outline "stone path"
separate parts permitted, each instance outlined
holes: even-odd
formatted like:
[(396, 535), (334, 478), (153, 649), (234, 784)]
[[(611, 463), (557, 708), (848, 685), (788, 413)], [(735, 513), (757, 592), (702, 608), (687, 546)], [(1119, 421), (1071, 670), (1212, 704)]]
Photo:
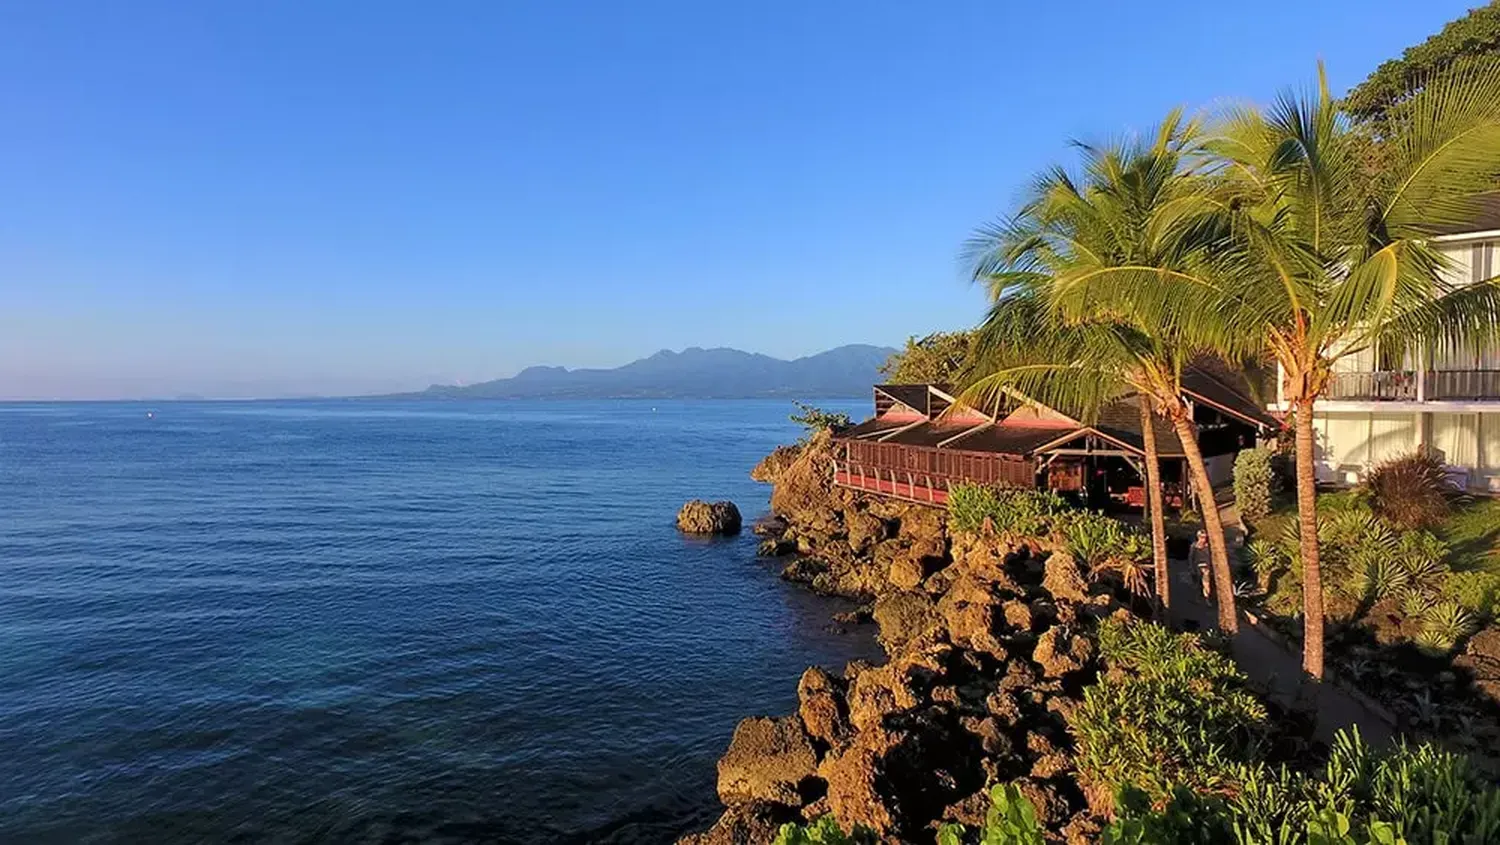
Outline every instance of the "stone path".
[[(1316, 713), (1316, 737), (1325, 742), (1330, 741), (1338, 730), (1357, 725), (1361, 736), (1371, 744), (1385, 744), (1394, 735), (1394, 726), (1386, 713), (1366, 697), (1329, 680), (1319, 684), (1303, 683), (1300, 652), (1262, 624), (1250, 621), (1241, 611), (1240, 633), (1231, 641), (1232, 656), (1254, 685), (1283, 707)], [(1170, 617), (1176, 627), (1203, 630), (1217, 628), (1216, 606), (1203, 596), (1197, 573), (1187, 560), (1171, 560), (1169, 566), (1172, 581)], [(1232, 503), (1220, 507), (1232, 554), (1244, 539), (1244, 527)]]

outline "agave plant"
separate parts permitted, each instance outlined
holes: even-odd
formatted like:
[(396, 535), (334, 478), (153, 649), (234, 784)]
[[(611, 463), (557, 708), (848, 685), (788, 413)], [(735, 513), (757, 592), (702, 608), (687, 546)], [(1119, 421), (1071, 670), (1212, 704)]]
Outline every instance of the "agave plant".
[(1423, 619), (1437, 602), (1431, 593), (1416, 586), (1409, 582), (1407, 587), (1400, 592), (1401, 607), (1404, 615), (1409, 618), (1416, 619)]
[(1477, 626), (1473, 614), (1456, 602), (1446, 601), (1432, 605), (1423, 617), (1424, 627), (1418, 639), (1418, 644), (1432, 651), (1445, 652), (1450, 651), (1461, 640), (1473, 633)]

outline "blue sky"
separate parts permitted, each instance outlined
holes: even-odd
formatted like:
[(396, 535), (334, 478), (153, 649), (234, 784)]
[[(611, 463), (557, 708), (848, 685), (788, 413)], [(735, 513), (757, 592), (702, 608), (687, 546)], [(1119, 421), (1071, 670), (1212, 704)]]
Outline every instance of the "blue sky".
[(1204, 106), (1226, 98), (1267, 99), (1284, 86), (1310, 84), (1320, 57), (1341, 90), (1467, 9), (1463, 0), (1304, 2), (1295, 18), (1251, 4), (1076, 2), (596, 2), (552, 0), (100, 2), (0, 0), (0, 399), (379, 392), (503, 376), (534, 363), (608, 367), (666, 348), (726, 345), (790, 358), (852, 341), (897, 345), (905, 336), (972, 323), (983, 303), (959, 272), (955, 255), (972, 228), (1007, 211), (1032, 173), (1067, 156), (1067, 140), (1109, 137), (1148, 126), (1174, 105)]

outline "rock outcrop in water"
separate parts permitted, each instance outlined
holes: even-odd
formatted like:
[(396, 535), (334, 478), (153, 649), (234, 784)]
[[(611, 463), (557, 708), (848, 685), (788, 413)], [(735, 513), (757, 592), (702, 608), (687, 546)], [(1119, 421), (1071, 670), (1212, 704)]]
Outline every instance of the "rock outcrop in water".
[(679, 512), (676, 519), (678, 528), (685, 533), (705, 535), (728, 535), (738, 533), (741, 529), (742, 521), (740, 512), (732, 502), (724, 501), (710, 503), (700, 500), (693, 500), (686, 503)]
[(865, 497), (831, 485), (831, 445), (824, 435), (796, 450), (780, 449), (755, 469), (755, 476), (775, 484), (771, 502), (778, 521), (765, 528), (763, 551), (793, 555), (783, 574), (820, 592), (868, 601), (889, 661), (879, 667), (855, 662), (837, 674), (813, 667), (799, 681), (796, 714), (743, 720), (719, 766), (718, 792), (727, 810), (713, 829), (682, 840), (697, 845), (771, 842), (780, 823), (834, 814), (846, 828), (862, 825), (889, 842), (930, 842), (942, 820), (980, 824), (988, 807), (988, 786), (1012, 781), (1033, 801), (1044, 824), (1076, 841), (1089, 841), (1098, 825), (1072, 775), (1071, 743), (1064, 720), (1098, 672), (1093, 632), (1101, 618), (1124, 612), (1107, 589), (1090, 584), (1076, 562), (1047, 538), (1027, 539), (947, 535), (941, 510)]

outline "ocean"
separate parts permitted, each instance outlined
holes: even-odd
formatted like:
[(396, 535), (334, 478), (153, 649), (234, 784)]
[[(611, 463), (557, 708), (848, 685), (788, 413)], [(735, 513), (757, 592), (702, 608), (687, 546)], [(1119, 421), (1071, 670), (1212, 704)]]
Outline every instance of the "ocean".
[[(0, 405), (0, 842), (667, 842), (717, 816), (714, 764), (743, 716), (792, 712), (802, 669), (879, 657), (868, 630), (830, 631), (829, 616), (844, 607), (779, 580), (777, 563), (756, 558), (754, 535), (712, 540), (681, 537), (672, 522), (686, 498), (732, 499), (750, 521), (766, 511), (769, 489), (747, 478), (757, 459), (799, 433), (785, 401), (420, 402), (340, 401)], [(865, 403), (824, 402), (859, 417)]]

